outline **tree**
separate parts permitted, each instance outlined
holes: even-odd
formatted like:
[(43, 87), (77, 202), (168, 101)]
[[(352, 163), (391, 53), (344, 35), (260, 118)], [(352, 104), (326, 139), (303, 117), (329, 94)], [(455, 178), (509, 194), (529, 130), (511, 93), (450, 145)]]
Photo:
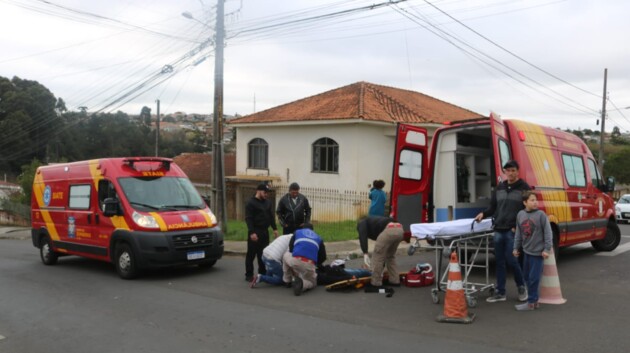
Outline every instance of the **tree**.
[(35, 176), (36, 170), (42, 163), (36, 159), (33, 159), (30, 164), (23, 165), (21, 168), (22, 172), (18, 177), (18, 182), (22, 189), (22, 195), (18, 202), (28, 205), (30, 205), (32, 191), (32, 187)]
[(630, 184), (630, 163), (626, 162), (630, 159), (630, 147), (623, 147), (620, 151), (606, 155), (606, 160), (604, 164), (604, 174), (607, 175), (614, 176), (618, 184)]
[(147, 107), (148, 106), (143, 106), (143, 107), (140, 114), (140, 120), (143, 124), (147, 126), (151, 126), (151, 108)]

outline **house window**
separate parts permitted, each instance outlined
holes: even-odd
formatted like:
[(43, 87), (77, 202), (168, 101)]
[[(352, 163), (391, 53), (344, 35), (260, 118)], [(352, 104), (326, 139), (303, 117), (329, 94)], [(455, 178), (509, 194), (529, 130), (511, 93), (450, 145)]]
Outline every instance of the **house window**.
[(322, 138), (313, 143), (313, 147), (312, 168), (313, 172), (332, 173), (338, 173), (339, 146), (335, 141), (329, 138)]
[(259, 138), (255, 138), (249, 142), (248, 147), (248, 168), (257, 169), (268, 169), (268, 143), (263, 139)]

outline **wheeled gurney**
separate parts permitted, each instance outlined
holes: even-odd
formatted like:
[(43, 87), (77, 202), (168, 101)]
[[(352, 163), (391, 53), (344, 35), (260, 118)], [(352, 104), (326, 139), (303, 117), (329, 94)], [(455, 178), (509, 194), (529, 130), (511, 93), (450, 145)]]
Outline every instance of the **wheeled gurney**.
[[(494, 284), (490, 284), (489, 264), (490, 238), (493, 234), (492, 225), (492, 220), (488, 219), (477, 222), (473, 219), (461, 219), (444, 222), (412, 224), (410, 230), (415, 240), (409, 247), (408, 254), (412, 255), (417, 249), (422, 248), (434, 249), (436, 262), (436, 277), (435, 288), (431, 291), (433, 303), (439, 303), (440, 299), (438, 293), (446, 291), (448, 280), (448, 261), (443, 266), (444, 251), (447, 251), (446, 255), (450, 255), (452, 251), (457, 251), (462, 273), (462, 282), (468, 306), (475, 307), (477, 303), (477, 294), (482, 291), (488, 290), (490, 295), (494, 294)], [(473, 268), (480, 268), (485, 270), (485, 282), (473, 282), (470, 277), (471, 272)], [(426, 240), (428, 245), (422, 245), (421, 240)], [(477, 261), (479, 256), (483, 256), (483, 261)]]

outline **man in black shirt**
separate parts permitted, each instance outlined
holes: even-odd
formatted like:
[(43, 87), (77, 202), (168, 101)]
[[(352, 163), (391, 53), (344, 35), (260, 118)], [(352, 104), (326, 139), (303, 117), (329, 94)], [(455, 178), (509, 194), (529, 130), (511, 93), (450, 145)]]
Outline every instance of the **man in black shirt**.
[(269, 185), (263, 183), (258, 185), (255, 196), (248, 201), (245, 211), (245, 220), (248, 228), (247, 251), (245, 262), (246, 271), (245, 276), (245, 281), (252, 282), (254, 269), (253, 262), (257, 256), (258, 268), (258, 274), (266, 274), (266, 269), (262, 259), (262, 254), (263, 250), (269, 243), (269, 234), (268, 229), (271, 225), (274, 234), (274, 238), (278, 236), (277, 228), (271, 202), (268, 199), (268, 194), (271, 190)]

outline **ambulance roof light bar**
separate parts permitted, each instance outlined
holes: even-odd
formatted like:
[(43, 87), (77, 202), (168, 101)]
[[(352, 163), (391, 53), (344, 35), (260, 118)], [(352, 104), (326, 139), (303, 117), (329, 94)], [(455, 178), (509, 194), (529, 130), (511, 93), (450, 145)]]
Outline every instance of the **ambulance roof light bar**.
[(136, 162), (160, 162), (161, 164), (161, 168), (165, 169), (167, 171), (171, 170), (170, 169), (170, 165), (173, 161), (173, 160), (169, 158), (153, 157), (135, 157), (131, 158), (127, 158), (123, 159), (123, 163), (127, 165), (131, 168), (135, 170), (136, 170), (135, 165)]

